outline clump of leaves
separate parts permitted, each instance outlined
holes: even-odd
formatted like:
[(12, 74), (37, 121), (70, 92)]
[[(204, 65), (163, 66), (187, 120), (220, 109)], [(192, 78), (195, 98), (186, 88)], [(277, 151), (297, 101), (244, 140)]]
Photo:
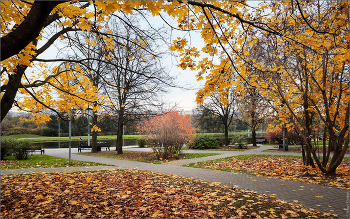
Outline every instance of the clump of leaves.
[(229, 171), (234, 171), (251, 174), (259, 176), (267, 176), (276, 178), (292, 180), (325, 185), (335, 187), (349, 189), (349, 160), (345, 159), (337, 169), (337, 175), (333, 176), (329, 176), (323, 173), (317, 168), (313, 168), (310, 166), (304, 166), (301, 158), (293, 156), (277, 156), (255, 155), (242, 155), (233, 157), (201, 162), (185, 165), (187, 166), (222, 170)]
[(197, 218), (217, 218), (232, 217), (236, 218), (253, 217), (331, 217), (336, 215), (324, 213), (298, 205), (290, 203), (250, 191), (243, 191), (233, 187), (229, 187), (214, 183), (207, 183), (203, 181), (178, 176), (138, 170), (115, 170), (107, 171), (76, 173), (66, 173), (19, 175), (13, 175), (1, 176), (1, 218), (32, 218), (36, 217), (47, 218), (69, 218), (78, 217), (95, 218), (99, 217), (118, 218), (172, 218), (176, 217)]

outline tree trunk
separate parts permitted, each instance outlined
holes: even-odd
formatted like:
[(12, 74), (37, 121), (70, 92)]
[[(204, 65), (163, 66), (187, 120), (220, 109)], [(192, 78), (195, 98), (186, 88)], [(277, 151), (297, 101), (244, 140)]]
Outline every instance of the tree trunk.
[(302, 150), (302, 154), (303, 164), (306, 165), (305, 149), (303, 143), (301, 146)]
[[(96, 153), (98, 152), (97, 149), (97, 131), (93, 131), (92, 134), (92, 153)], [(93, 126), (96, 125), (97, 127), (97, 111), (93, 111)]]
[(229, 132), (228, 128), (229, 129), (227, 122), (224, 124), (224, 127), (225, 131), (224, 129), (225, 137), (225, 146), (229, 145), (230, 144), (228, 136), (228, 130)]
[(323, 136), (323, 158), (322, 163), (323, 167), (326, 167), (327, 166), (327, 162), (328, 162), (329, 155), (327, 156), (329, 148), (329, 144), (328, 146), (328, 150), (327, 151), (326, 144), (327, 134), (327, 130), (325, 126)]
[(24, 67), (17, 66), (17, 70), (15, 74), (10, 76), (8, 83), (6, 86), (6, 90), (2, 98), (1, 99), (1, 121), (2, 121), (12, 107), (15, 98), (19, 87), (21, 82), (21, 79), (27, 68), (27, 66), (22, 66)]
[(123, 133), (124, 117), (124, 109), (122, 106), (119, 112), (118, 118), (118, 122), (117, 127), (118, 125), (117, 134), (117, 143), (116, 148), (117, 154), (123, 154), (122, 145), (123, 147)]
[(252, 127), (252, 140), (253, 146), (257, 146), (256, 139), (256, 129), (254, 125)]

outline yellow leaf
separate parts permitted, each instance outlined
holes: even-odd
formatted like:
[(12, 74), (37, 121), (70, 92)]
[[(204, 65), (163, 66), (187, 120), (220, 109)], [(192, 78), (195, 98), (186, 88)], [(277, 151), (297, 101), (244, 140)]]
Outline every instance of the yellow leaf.
[(150, 217), (154, 218), (157, 217), (157, 216), (159, 212), (159, 210), (158, 210)]
[(294, 200), (293, 202), (298, 203), (298, 200)]

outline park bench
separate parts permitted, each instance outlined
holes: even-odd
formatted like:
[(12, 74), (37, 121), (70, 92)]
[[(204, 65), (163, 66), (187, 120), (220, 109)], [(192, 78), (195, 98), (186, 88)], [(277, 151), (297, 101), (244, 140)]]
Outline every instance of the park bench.
[(45, 151), (42, 147), (38, 146), (37, 147), (33, 147), (30, 151), (31, 152), (40, 151), (42, 155), (43, 154), (44, 154)]
[(78, 154), (80, 152), (81, 154), (81, 150), (84, 149), (92, 149), (92, 146), (79, 146), (78, 149)]
[[(100, 145), (97, 145), (97, 151), (101, 151), (102, 148), (106, 148), (106, 152), (108, 148), (109, 152), (110, 150), (110, 145), (108, 144), (105, 143), (107, 142), (98, 142), (96, 143)], [(78, 149), (78, 153), (80, 152), (81, 154), (81, 150), (84, 149), (92, 149), (92, 146), (79, 146)]]
[(108, 148), (109, 152), (110, 150), (110, 145), (108, 144), (105, 143), (107, 142), (97, 142), (98, 146), (97, 144), (97, 150), (100, 151), (101, 151), (102, 148), (106, 148), (106, 152)]
[(256, 139), (256, 143), (259, 143), (264, 144), (266, 141), (266, 139)]

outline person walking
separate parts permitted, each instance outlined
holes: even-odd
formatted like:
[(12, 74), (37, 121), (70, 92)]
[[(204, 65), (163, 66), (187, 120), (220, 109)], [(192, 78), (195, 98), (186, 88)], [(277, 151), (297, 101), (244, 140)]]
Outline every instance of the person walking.
[(79, 147), (82, 146), (83, 146), (83, 141), (81, 137), (79, 140)]

